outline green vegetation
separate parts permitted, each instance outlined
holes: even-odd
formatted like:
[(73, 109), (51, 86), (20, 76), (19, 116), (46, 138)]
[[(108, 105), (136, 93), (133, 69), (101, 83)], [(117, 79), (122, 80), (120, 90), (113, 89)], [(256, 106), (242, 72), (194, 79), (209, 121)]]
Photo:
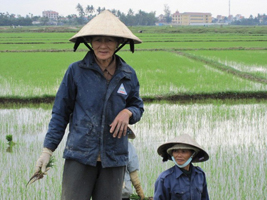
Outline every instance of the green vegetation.
[[(137, 194), (133, 194), (130, 196), (130, 200), (140, 200), (140, 198)], [(150, 200), (150, 198), (149, 197), (145, 197), (144, 200)], [(151, 196), (151, 198), (152, 198), (152, 197)]]
[(13, 143), (13, 136), (11, 135), (6, 135), (6, 141), (7, 139), (9, 146), (11, 143), (12, 141)]
[(1, 96), (20, 96), (33, 97), (45, 95), (55, 95), (55, 94), (60, 83), (67, 68), (71, 62), (82, 59), (83, 57), (80, 52), (76, 54), (72, 53), (53, 53), (47, 52), (37, 53), (2, 53), (1, 61), (3, 64), (1, 67), (2, 72), (1, 75), (0, 85), (4, 86), (0, 90)]
[[(267, 88), (266, 58), (267, 34), (262, 27), (131, 27), (133, 31), (143, 40), (142, 44), (136, 46), (136, 50), (134, 54), (129, 53), (128, 46), (124, 47), (118, 54), (135, 69), (138, 75), (141, 87), (141, 96), (145, 99), (155, 100), (163, 97), (168, 98), (175, 97), (200, 98), (193, 95), (207, 95), (212, 99), (212, 94), (217, 98), (224, 95), (230, 97), (239, 96), (251, 97), (254, 91), (257, 98), (265, 98), (264, 93)], [(65, 72), (69, 64), (82, 59), (87, 51), (86, 47), (81, 44), (77, 52), (72, 52), (73, 44), (68, 41), (73, 34), (69, 32), (47, 32), (47, 26), (44, 33), (42, 27), (33, 29), (29, 28), (29, 32), (11, 33), (3, 33), (0, 38), (1, 48), (1, 68), (2, 72), (0, 82), (0, 97), (14, 99), (18, 98), (25, 99), (43, 98), (48, 97), (52, 99), (55, 94)], [(136, 33), (142, 28), (143, 33)]]
[[(237, 92), (266, 91), (267, 87), (265, 83), (256, 83), (250, 80), (241, 79), (229, 73), (221, 71), (211, 65), (207, 65), (199, 61), (195, 61), (184, 56), (172, 52), (156, 51), (150, 51), (140, 52), (138, 51), (133, 54), (129, 54), (129, 52), (120, 52), (119, 55), (136, 69), (139, 80), (141, 85), (140, 92), (143, 97), (168, 96), (177, 94), (181, 95), (186, 94), (197, 94), (206, 93), (208, 94), (222, 92)], [(2, 67), (2, 77), (0, 84), (3, 86), (0, 92), (1, 97), (25, 97), (29, 98), (55, 95), (56, 91), (69, 64), (84, 57), (84, 53), (80, 52), (75, 53), (67, 52), (50, 53), (48, 52), (24, 53), (3, 53), (2, 63), (6, 63)]]
[(37, 172), (36, 171), (32, 177), (31, 177), (26, 186), (26, 187), (31, 184), (38, 180), (42, 179), (45, 176), (43, 175), (47, 175), (47, 173), (50, 169), (51, 168), (55, 165), (55, 157), (53, 156), (51, 156), (47, 165), (46, 168), (45, 172), (42, 172), (41, 169)]
[(267, 34), (266, 26), (205, 26), (207, 27), (199, 26), (162, 26), (158, 27), (152, 26), (137, 27), (135, 26), (130, 28), (132, 31), (137, 33), (139, 31), (137, 30), (142, 30), (144, 34), (148, 33), (155, 34), (163, 34), (170, 33), (174, 34), (178, 33), (178, 34), (182, 33), (189, 34), (209, 34), (207, 33), (219, 35), (220, 34), (225, 34), (244, 35), (263, 34)]
[(252, 74), (260, 78), (267, 79), (267, 65), (266, 63), (267, 51), (233, 51), (229, 50), (227, 51), (198, 51), (190, 52), (190, 53), (206, 58), (210, 60), (216, 61), (227, 66), (228, 66), (241, 72), (247, 72), (248, 74)]
[[(218, 35), (222, 34), (226, 35), (228, 34), (241, 35), (239, 36), (246, 35), (258, 35), (267, 34), (266, 26), (233, 26), (227, 25), (229, 26), (204, 26), (206, 27), (200, 26), (129, 26), (129, 29), (138, 36), (146, 34), (164, 34), (168, 33), (175, 34), (213, 34)], [(27, 32), (36, 32), (40, 33), (44, 32), (49, 33), (53, 32), (62, 33), (75, 33), (81, 29), (82, 25), (77, 25), (73, 26), (27, 26), (19, 28), (14, 29), (8, 26), (0, 26), (0, 32), (3, 33), (18, 32), (16, 33)], [(139, 30), (142, 30), (142, 33), (138, 33)]]
[[(146, 104), (144, 115), (139, 123), (131, 127), (136, 134), (137, 138), (131, 141), (136, 148), (139, 159), (141, 184), (147, 197), (153, 196), (154, 184), (158, 175), (166, 169), (174, 165), (171, 161), (164, 163), (156, 151), (159, 145), (172, 138), (182, 133), (187, 133), (193, 136), (209, 154), (210, 158), (207, 162), (198, 164), (206, 173), (210, 199), (249, 199), (253, 200), (264, 199), (267, 195), (267, 170), (264, 164), (267, 158), (266, 149), (266, 133), (267, 129), (266, 120), (267, 115), (266, 111), (267, 107), (266, 102), (247, 104), (226, 104), (219, 102), (203, 104), (178, 104), (160, 103)], [(62, 142), (54, 153), (56, 164), (41, 181), (37, 181), (33, 186), (25, 188), (26, 184), (33, 172), (36, 160), (40, 155), (44, 138), (51, 115), (51, 109), (33, 108), (18, 108), (16, 109), (0, 109), (0, 129), (4, 134), (0, 134), (1, 169), (0, 173), (3, 184), (0, 191), (0, 199), (60, 199), (61, 185), (64, 160), (62, 156), (66, 141), (67, 130)], [(6, 152), (5, 134), (13, 134), (19, 142), (13, 150), (12, 155)]]
[(13, 146), (16, 144), (13, 140), (13, 135), (12, 134), (8, 134), (7, 136), (6, 134), (6, 139), (8, 143), (8, 148), (7, 146), (6, 152), (8, 152), (12, 153), (13, 151)]

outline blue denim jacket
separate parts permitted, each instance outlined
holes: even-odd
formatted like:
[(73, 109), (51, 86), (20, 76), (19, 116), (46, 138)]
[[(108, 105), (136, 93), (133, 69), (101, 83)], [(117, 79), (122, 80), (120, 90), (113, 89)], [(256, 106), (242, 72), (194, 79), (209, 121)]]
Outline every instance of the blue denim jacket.
[(110, 125), (120, 111), (126, 108), (132, 112), (132, 116), (129, 123), (133, 124), (139, 121), (144, 110), (142, 100), (139, 96), (139, 83), (134, 69), (125, 63), (120, 57), (116, 55), (117, 70), (108, 84), (101, 70), (95, 61), (93, 52), (89, 51), (83, 60), (71, 64), (67, 70), (57, 93), (52, 112), (52, 117), (50, 121), (48, 131), (45, 138), (44, 147), (55, 150), (63, 138), (67, 126), (69, 123), (69, 131), (66, 145), (63, 157), (67, 159), (73, 159), (83, 164), (96, 166), (98, 154), (101, 156), (102, 167), (111, 167), (126, 166), (128, 158), (128, 141), (127, 137), (117, 138), (113, 138), (110, 132)]
[(191, 163), (192, 170), (191, 179), (183, 173), (177, 165), (176, 165), (169, 169), (161, 173), (156, 181), (155, 186), (154, 196), (154, 200), (209, 200), (209, 198), (205, 174), (200, 167), (194, 167)]

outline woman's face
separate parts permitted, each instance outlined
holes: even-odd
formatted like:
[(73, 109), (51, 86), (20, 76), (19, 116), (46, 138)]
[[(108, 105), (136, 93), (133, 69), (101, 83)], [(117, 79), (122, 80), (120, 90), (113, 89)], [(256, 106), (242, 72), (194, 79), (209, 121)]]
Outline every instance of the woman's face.
[(118, 46), (118, 42), (116, 38), (107, 36), (95, 36), (97, 37), (93, 37), (92, 40), (91, 44), (95, 54), (98, 60), (103, 61), (105, 61), (111, 59), (114, 53)]
[(172, 154), (174, 158), (177, 163), (177, 164), (182, 165), (191, 157), (192, 153), (192, 151), (187, 149), (176, 149), (178, 150), (174, 150), (173, 149)]

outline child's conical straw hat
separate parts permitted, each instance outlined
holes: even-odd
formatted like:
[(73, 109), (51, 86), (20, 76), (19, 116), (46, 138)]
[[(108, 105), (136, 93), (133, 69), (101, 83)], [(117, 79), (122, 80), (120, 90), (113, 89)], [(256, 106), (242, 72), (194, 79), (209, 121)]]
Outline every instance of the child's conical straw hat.
[(196, 155), (193, 159), (192, 162), (203, 162), (208, 160), (209, 159), (209, 155), (208, 154), (192, 137), (187, 134), (183, 134), (171, 140), (170, 140), (159, 146), (157, 150), (158, 154), (164, 158), (164, 162), (167, 159), (171, 160), (171, 158), (167, 152), (167, 150), (173, 147), (178, 144), (182, 144), (183, 146), (187, 146), (187, 148), (182, 148), (185, 149), (190, 149), (194, 150), (196, 149), (198, 150)]

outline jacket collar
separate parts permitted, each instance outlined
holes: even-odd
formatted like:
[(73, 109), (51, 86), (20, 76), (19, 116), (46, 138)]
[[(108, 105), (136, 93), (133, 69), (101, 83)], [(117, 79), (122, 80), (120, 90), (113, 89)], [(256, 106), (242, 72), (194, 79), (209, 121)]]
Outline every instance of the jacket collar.
[[(175, 177), (178, 178), (182, 175), (184, 174), (181, 169), (177, 166), (175, 164), (174, 169)], [(190, 167), (192, 171), (191, 176), (194, 176), (195, 173), (199, 173), (191, 163), (190, 166)]]

